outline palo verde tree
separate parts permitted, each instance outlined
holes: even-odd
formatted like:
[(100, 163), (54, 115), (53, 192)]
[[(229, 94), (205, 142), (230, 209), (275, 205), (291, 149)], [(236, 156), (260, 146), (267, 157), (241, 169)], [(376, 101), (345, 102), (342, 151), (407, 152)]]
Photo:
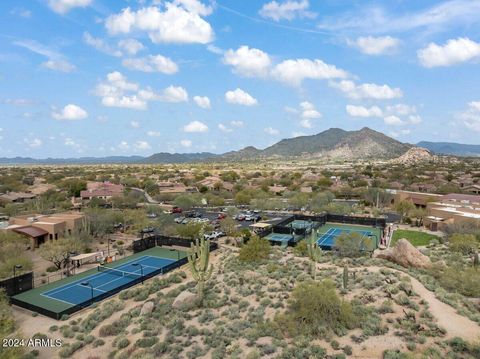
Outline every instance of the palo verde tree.
[(205, 283), (209, 280), (212, 274), (213, 270), (213, 265), (209, 265), (210, 245), (210, 240), (205, 240), (203, 233), (201, 231), (199, 235), (200, 239), (197, 237), (194, 245), (192, 242), (188, 255), (189, 268), (195, 281), (197, 282), (197, 294), (201, 302), (203, 300), (204, 294)]
[(317, 246), (316, 239), (316, 231), (312, 229), (312, 234), (310, 239), (307, 243), (307, 253), (310, 260), (310, 273), (312, 277), (313, 280), (317, 279), (316, 278), (316, 266), (322, 254), (322, 252), (321, 248)]

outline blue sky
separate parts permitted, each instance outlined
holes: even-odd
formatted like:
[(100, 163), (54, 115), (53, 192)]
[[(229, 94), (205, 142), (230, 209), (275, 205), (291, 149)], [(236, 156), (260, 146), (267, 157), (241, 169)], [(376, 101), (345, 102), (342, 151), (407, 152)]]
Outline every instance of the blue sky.
[(283, 138), (320, 132), (331, 127), (353, 130), (367, 126), (405, 142), (415, 143), (421, 140), (446, 141), (480, 144), (480, 2), (467, 0), (433, 1), (392, 0), (388, 1), (305, 0), (249, 1), (222, 0), (215, 2), (192, 0), (151, 1), (51, 0), (22, 1), (4, 0), (0, 4), (0, 156), (63, 157), (123, 155), (148, 155), (158, 152), (190, 152), (207, 151), (219, 153), (252, 145), (263, 148)]

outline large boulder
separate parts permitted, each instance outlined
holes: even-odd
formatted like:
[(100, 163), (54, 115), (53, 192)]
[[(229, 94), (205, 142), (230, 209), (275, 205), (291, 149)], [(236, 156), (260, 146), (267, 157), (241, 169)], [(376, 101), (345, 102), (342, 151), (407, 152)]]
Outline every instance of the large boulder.
[(151, 313), (153, 311), (154, 307), (154, 303), (150, 301), (146, 302), (142, 306), (140, 314), (142, 315), (146, 315)]
[(172, 305), (173, 308), (178, 309), (187, 309), (193, 307), (197, 304), (198, 300), (198, 298), (196, 294), (191, 292), (187, 290), (185, 290), (178, 295), (174, 301)]
[(407, 240), (405, 239), (400, 239), (394, 247), (383, 250), (376, 250), (373, 256), (377, 258), (385, 259), (398, 264), (406, 268), (412, 267), (419, 268), (425, 268), (430, 266), (431, 264), (430, 258), (424, 255)]

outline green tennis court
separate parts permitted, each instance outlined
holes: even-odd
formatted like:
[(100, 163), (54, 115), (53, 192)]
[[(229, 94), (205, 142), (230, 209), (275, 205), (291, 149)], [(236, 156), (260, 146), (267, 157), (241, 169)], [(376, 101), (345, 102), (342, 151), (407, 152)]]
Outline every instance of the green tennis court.
[[(100, 273), (98, 266), (87, 271), (25, 292), (12, 297), (12, 303), (58, 319), (62, 313), (71, 312), (81, 309), (84, 304), (88, 306), (93, 301), (102, 300), (142, 280), (175, 268), (183, 263), (188, 253), (184, 252), (160, 247), (154, 247), (105, 265), (103, 269)], [(116, 276), (115, 271), (122, 272), (122, 270), (135, 271), (135, 276)], [(111, 283), (107, 287), (105, 283)]]

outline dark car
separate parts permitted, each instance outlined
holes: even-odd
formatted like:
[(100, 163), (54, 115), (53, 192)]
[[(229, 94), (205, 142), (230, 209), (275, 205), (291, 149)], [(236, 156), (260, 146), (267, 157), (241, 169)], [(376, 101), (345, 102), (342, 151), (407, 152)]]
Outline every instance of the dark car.
[(173, 207), (172, 212), (173, 213), (181, 213), (184, 211), (179, 207)]

